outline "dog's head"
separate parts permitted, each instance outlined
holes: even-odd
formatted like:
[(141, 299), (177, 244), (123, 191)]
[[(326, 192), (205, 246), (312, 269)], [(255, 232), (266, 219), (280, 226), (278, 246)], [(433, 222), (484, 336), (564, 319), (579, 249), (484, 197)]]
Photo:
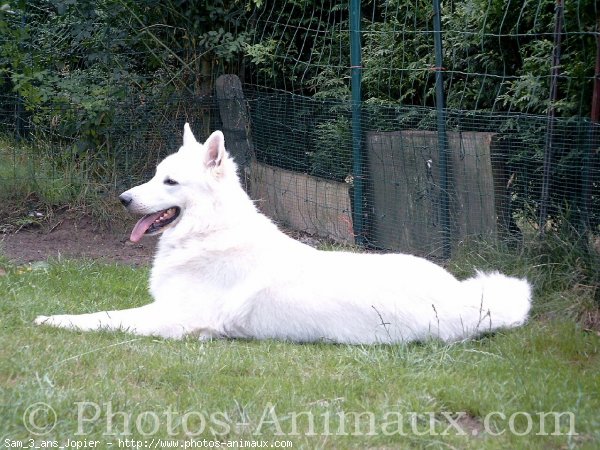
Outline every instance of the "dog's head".
[(188, 215), (195, 215), (191, 219), (205, 221), (213, 217), (218, 201), (217, 192), (226, 189), (226, 186), (239, 186), (235, 164), (226, 151), (222, 132), (216, 131), (211, 134), (204, 144), (197, 142), (187, 122), (184, 127), (183, 144), (179, 151), (165, 158), (157, 167), (155, 175), (150, 181), (126, 191), (119, 196), (120, 201), (131, 213), (144, 215), (132, 229), (130, 239), (135, 243), (145, 235), (154, 235), (174, 227)]

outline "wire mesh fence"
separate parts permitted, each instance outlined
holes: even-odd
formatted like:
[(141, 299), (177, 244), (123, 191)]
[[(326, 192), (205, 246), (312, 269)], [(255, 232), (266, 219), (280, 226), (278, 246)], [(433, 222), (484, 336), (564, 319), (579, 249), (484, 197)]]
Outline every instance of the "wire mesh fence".
[[(436, 0), (395, 0), (362, 2), (314, 1), (220, 1), (211, 6), (190, 3), (161, 7), (154, 1), (37, 1), (3, 3), (0, 19), (0, 131), (3, 135), (1, 189), (13, 195), (24, 178), (67, 180), (72, 184), (94, 182), (104, 190), (115, 191), (149, 177), (156, 161), (179, 146), (183, 122), (189, 121), (200, 138), (221, 127), (243, 171), (248, 190), (261, 209), (285, 226), (347, 243), (358, 241), (372, 246), (444, 257), (463, 241), (475, 236), (517, 243), (526, 233), (537, 234), (550, 229), (567, 229), (581, 234), (600, 234), (600, 88), (598, 84), (600, 10), (595, 0), (529, 0), (522, 2), (491, 0), (445, 1), (436, 15)], [(241, 92), (228, 85), (219, 93), (215, 91), (219, 75), (236, 74), (241, 81)], [(360, 65), (351, 59), (352, 35), (361, 43)], [(14, 135), (24, 140), (33, 159), (23, 164), (25, 147), (12, 143)], [(360, 97), (351, 76), (360, 78)]]

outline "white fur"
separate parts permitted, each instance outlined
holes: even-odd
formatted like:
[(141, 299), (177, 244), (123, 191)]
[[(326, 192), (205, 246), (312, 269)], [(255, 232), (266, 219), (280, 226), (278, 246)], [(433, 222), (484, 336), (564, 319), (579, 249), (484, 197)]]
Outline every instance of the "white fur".
[[(297, 342), (321, 341), (357, 344), (390, 343), (439, 338), (445, 341), (461, 340), (501, 327), (519, 326), (525, 322), (530, 307), (531, 289), (527, 281), (493, 273), (479, 273), (473, 278), (461, 282), (443, 268), (427, 260), (406, 254), (367, 254), (319, 251), (292, 239), (278, 230), (274, 224), (257, 210), (240, 185), (233, 162), (225, 150), (221, 131), (214, 132), (203, 145), (197, 143), (187, 123), (184, 130), (184, 144), (178, 152), (169, 156), (157, 167), (156, 174), (151, 180), (124, 193), (132, 199), (128, 207), (132, 213), (147, 214), (175, 206), (181, 208), (181, 215), (161, 235), (151, 275), (150, 290), (155, 302), (139, 308), (79, 315), (39, 316), (35, 323), (82, 330), (123, 329), (136, 334), (178, 338), (191, 334), (204, 338), (238, 338), (279, 339)], [(177, 181), (177, 185), (164, 184), (167, 178)]]

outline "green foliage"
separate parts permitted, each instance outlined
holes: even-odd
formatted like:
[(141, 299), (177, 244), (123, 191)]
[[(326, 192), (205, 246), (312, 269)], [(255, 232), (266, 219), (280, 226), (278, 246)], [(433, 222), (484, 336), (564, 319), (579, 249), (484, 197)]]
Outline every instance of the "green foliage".
[[(549, 80), (554, 42), (555, 2), (551, 0), (527, 0), (515, 5), (501, 0), (457, 0), (442, 4), (442, 24), (447, 104), (449, 108), (475, 110), (514, 111), (542, 114), (548, 109)], [(347, 5), (334, 2), (320, 6), (309, 1), (296, 2), (280, 1), (257, 12), (257, 25), (263, 26), (246, 47), (246, 53), (253, 65), (258, 84), (312, 94), (321, 98), (340, 98), (349, 91), (349, 30)], [(432, 2), (428, 0), (402, 1), (371, 1), (363, 6), (362, 36), (363, 94), (365, 100), (408, 105), (434, 106), (434, 49), (432, 25)], [(596, 49), (593, 32), (597, 28), (595, 0), (578, 0), (565, 2), (564, 25), (561, 47), (561, 83), (559, 101), (555, 106), (563, 116), (589, 114), (591, 89)], [(276, 10), (279, 14), (278, 20), (273, 22), (271, 13)]]
[[(550, 105), (549, 99), (552, 59), (554, 44), (555, 2), (551, 0), (539, 1), (537, 19), (530, 23), (523, 19), (527, 26), (516, 30), (526, 33), (513, 39), (516, 43), (515, 53), (520, 56), (520, 64), (516, 64), (504, 84), (505, 89), (499, 97), (504, 108), (537, 114), (546, 114)], [(553, 106), (558, 114), (565, 117), (574, 116), (586, 116), (590, 114), (592, 87), (590, 81), (593, 77), (596, 46), (591, 32), (594, 28), (594, 1), (582, 0), (578, 1), (565, 2), (563, 32), (560, 45), (559, 90), (558, 99)], [(579, 29), (580, 33), (572, 32)]]
[(114, 157), (114, 145), (122, 119), (123, 103), (135, 101), (145, 104), (168, 99), (171, 95), (185, 91), (204, 93), (211, 79), (234, 64), (239, 56), (246, 36), (245, 32), (234, 32), (244, 7), (235, 1), (206, 3), (168, 2), (167, 7), (154, 0), (137, 1), (127, 0), (77, 1), (65, 0), (12, 1), (0, 14), (0, 28), (7, 32), (6, 39), (0, 39), (0, 83), (4, 89), (14, 91), (22, 100), (31, 127), (49, 137), (71, 143), (74, 154), (91, 153), (100, 165)]
[(251, 65), (251, 74), (248, 78), (255, 84), (291, 91), (297, 94), (318, 95), (324, 91), (329, 93), (320, 97), (337, 98), (341, 90), (347, 95), (347, 69), (349, 62), (348, 10), (347, 3), (335, 1), (319, 3), (309, 0), (276, 0), (267, 4), (261, 9), (254, 11), (251, 17), (252, 26), (254, 33), (244, 49)]
[(3, 69), (13, 90), (22, 98), (33, 124), (41, 129), (50, 129), (57, 134), (69, 138), (77, 138), (79, 147), (102, 144), (104, 128), (110, 123), (115, 105), (125, 94), (126, 85), (136, 80), (122, 45), (113, 41), (119, 38), (119, 30), (109, 26), (123, 16), (123, 8), (103, 2), (40, 1), (27, 3), (13, 13), (19, 20), (12, 23), (13, 42), (2, 41)]
[(321, 177), (339, 180), (344, 180), (348, 175), (352, 173), (352, 132), (350, 120), (347, 116), (342, 115), (338, 115), (336, 119), (324, 121), (316, 125), (315, 130), (315, 151), (311, 155), (311, 166), (314, 174)]
[[(253, 126), (253, 137), (256, 155), (259, 160), (265, 163), (293, 170), (306, 172), (320, 177), (342, 181), (351, 173), (352, 163), (352, 141), (349, 109), (347, 102), (327, 101), (319, 101), (314, 99), (282, 93), (259, 97), (250, 103), (251, 118)], [(294, 138), (290, 139), (291, 134)]]
[[(0, 14), (0, 27), (8, 37), (0, 42), (0, 83), (20, 94), (36, 125), (54, 126), (58, 135), (77, 136), (83, 147), (103, 145), (119, 101), (130, 95), (162, 95), (189, 90), (200, 92), (208, 90), (207, 81), (220, 73), (243, 70), (247, 81), (323, 98), (349, 98), (349, 31), (347, 3), (334, 1), (318, 4), (311, 0), (265, 2), (225, 0), (210, 3), (174, 1), (162, 5), (154, 0), (104, 0), (100, 1), (38, 0), (27, 2), (14, 0)], [(544, 113), (548, 108), (549, 74), (553, 46), (554, 0), (528, 0), (513, 8), (501, 0), (463, 0), (444, 3), (442, 13), (445, 75), (449, 108)], [(430, 0), (403, 1), (371, 1), (363, 6), (363, 90), (365, 101), (428, 106), (433, 105), (433, 71), (432, 6)], [(593, 0), (580, 0), (565, 3), (561, 89), (556, 109), (563, 115), (588, 114), (595, 46), (591, 32), (596, 26)], [(59, 118), (45, 111), (73, 107), (77, 110)], [(250, 65), (242, 69), (241, 55)]]
[(279, 66), (275, 63), (277, 60), (276, 52), (278, 48), (278, 42), (274, 39), (269, 39), (255, 44), (246, 44), (245, 48), (245, 52), (247, 56), (257, 69), (257, 75), (263, 75), (266, 79), (275, 80), (279, 76), (284, 76), (275, 69)]
[(365, 23), (363, 59), (364, 73), (363, 77), (364, 95), (367, 99), (378, 99), (386, 102), (417, 105), (430, 105), (433, 101), (433, 73), (430, 69), (434, 66), (433, 37), (427, 30), (431, 30), (431, 19), (433, 12), (432, 2), (428, 0), (417, 0), (413, 2), (394, 0), (381, 5), (381, 15), (374, 20)]
[[(21, 95), (36, 124), (55, 124), (57, 133), (101, 145), (110, 126), (117, 103), (125, 97), (142, 93), (146, 96), (191, 90), (198, 92), (207, 91), (207, 80), (223, 72), (240, 71), (242, 54), (250, 66), (242, 68), (247, 81), (323, 98), (347, 99), (349, 91), (349, 44), (348, 5), (344, 2), (315, 3), (311, 0), (261, 2), (255, 1), (223, 0), (211, 3), (171, 1), (163, 5), (153, 0), (111, 0), (93, 1), (51, 0), (13, 1), (0, 14), (0, 27), (7, 37), (0, 42), (0, 82)], [(445, 3), (442, 10), (445, 75), (449, 108), (544, 113), (548, 108), (549, 75), (553, 46), (554, 0), (528, 0), (514, 7), (501, 0), (464, 0)], [(403, 1), (371, 1), (363, 6), (363, 91), (365, 100), (426, 106), (433, 106), (433, 68), (432, 8), (430, 0)], [(594, 0), (579, 0), (565, 3), (560, 95), (556, 108), (562, 115), (588, 114), (595, 47), (592, 31), (596, 26)], [(43, 111), (73, 106), (77, 111), (59, 121)]]

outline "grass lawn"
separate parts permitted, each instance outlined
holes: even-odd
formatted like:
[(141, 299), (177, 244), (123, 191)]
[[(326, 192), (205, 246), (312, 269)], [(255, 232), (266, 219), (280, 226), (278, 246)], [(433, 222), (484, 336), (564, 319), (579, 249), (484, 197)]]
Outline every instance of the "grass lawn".
[(202, 448), (219, 443), (248, 447), (266, 444), (298, 449), (397, 448), (520, 449), (600, 448), (600, 338), (595, 331), (587, 331), (569, 317), (537, 318), (524, 327), (464, 343), (445, 345), (438, 342), (391, 346), (301, 345), (277, 342), (230, 341), (200, 342), (193, 339), (173, 341), (106, 332), (81, 333), (31, 325), (37, 314), (78, 313), (137, 306), (151, 301), (146, 289), (148, 270), (82, 261), (56, 261), (25, 268), (0, 263), (0, 321), (0, 448), (59, 445), (82, 446), (96, 444), (96, 448), (122, 448), (140, 445), (146, 448)]

